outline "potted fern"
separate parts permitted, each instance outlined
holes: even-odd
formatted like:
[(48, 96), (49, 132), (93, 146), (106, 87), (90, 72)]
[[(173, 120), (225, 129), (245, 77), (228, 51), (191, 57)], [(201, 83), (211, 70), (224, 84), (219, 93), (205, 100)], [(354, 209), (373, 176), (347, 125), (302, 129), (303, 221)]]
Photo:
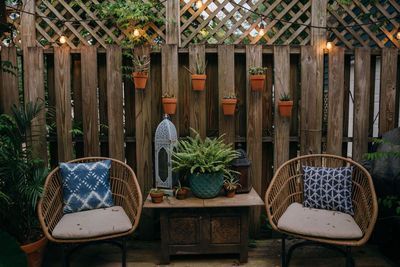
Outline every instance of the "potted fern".
[(172, 171), (182, 171), (188, 174), (190, 188), (195, 196), (201, 198), (214, 198), (219, 194), (223, 186), (224, 178), (232, 177), (237, 172), (228, 167), (231, 161), (239, 156), (238, 152), (232, 148), (232, 144), (224, 144), (223, 135), (217, 138), (212, 139), (208, 137), (203, 140), (195, 130), (191, 129), (195, 133), (195, 137), (189, 137), (185, 140), (180, 140), (177, 145), (176, 150), (172, 151), (174, 167)]
[(237, 102), (236, 94), (234, 93), (233, 93), (223, 97), (221, 100), (224, 115), (234, 115), (235, 110)]
[(142, 56), (135, 55), (132, 61), (133, 65), (134, 72), (133, 73), (135, 88), (138, 89), (145, 89), (147, 80), (149, 75), (150, 67), (150, 58), (146, 55), (140, 55)]
[(188, 68), (185, 66), (186, 69), (191, 75), (193, 90), (198, 91), (203, 91), (205, 86), (205, 81), (207, 77), (205, 73), (207, 62), (204, 62), (197, 54), (195, 61), (195, 71), (193, 72)]
[(176, 110), (177, 101), (178, 101), (174, 94), (172, 94), (168, 92), (167, 92), (162, 95), (162, 102), (165, 114), (175, 114)]
[(290, 95), (287, 93), (283, 93), (280, 98), (279, 102), (278, 103), (279, 110), (282, 117), (290, 117), (291, 115), (293, 103), (294, 102), (290, 100)]
[(267, 69), (267, 67), (258, 67), (254, 66), (249, 68), (249, 71), (252, 89), (253, 91), (257, 91), (262, 90), (264, 86), (264, 82), (266, 77), (265, 73)]
[(18, 108), (14, 105), (12, 109), (12, 116), (4, 114), (0, 114), (0, 221), (1, 229), (7, 232), (16, 239), (28, 257), (28, 266), (41, 266), (42, 261), (47, 241), (41, 229), (37, 214), (37, 204), (42, 195), (43, 185), (48, 172), (45, 162), (33, 154), (32, 149), (32, 144), (39, 141), (37, 140), (38, 134), (34, 131), (36, 125), (33, 122), (44, 108), (44, 103), (30, 102)]

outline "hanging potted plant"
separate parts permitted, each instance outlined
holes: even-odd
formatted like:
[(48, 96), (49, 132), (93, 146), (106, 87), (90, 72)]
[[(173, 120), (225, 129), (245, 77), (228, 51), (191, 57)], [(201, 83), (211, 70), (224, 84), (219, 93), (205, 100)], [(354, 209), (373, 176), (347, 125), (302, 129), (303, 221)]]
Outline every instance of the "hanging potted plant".
[(207, 77), (205, 73), (207, 62), (203, 63), (205, 62), (197, 55), (196, 54), (195, 65), (195, 71), (193, 72), (188, 68), (185, 65), (185, 68), (191, 75), (193, 90), (198, 91), (203, 91), (205, 86), (205, 81)]
[(237, 177), (233, 176), (226, 178), (224, 182), (224, 187), (226, 194), (227, 197), (234, 197), (235, 195), (236, 190), (238, 186), (240, 186), (240, 183), (239, 185), (238, 180)]
[(255, 67), (250, 67), (249, 70), (250, 77), (252, 89), (253, 91), (257, 91), (262, 90), (264, 86), (264, 82), (266, 77), (265, 73), (267, 69), (267, 67), (257, 67), (253, 66)]
[(134, 73), (133, 73), (135, 88), (138, 89), (145, 89), (147, 80), (149, 75), (150, 67), (150, 59), (147, 55), (143, 55), (141, 56), (135, 55), (133, 61), (132, 60), (133, 64)]
[(282, 94), (278, 103), (279, 110), (282, 117), (290, 117), (291, 115), (293, 103), (294, 102), (290, 100), (290, 95), (286, 93)]
[(226, 96), (224, 96), (221, 100), (224, 115), (234, 115), (235, 110), (237, 101), (236, 94), (234, 93), (231, 94)]
[(194, 138), (188, 136), (186, 140), (180, 140), (175, 150), (172, 151), (174, 168), (173, 171), (181, 171), (188, 174), (189, 182), (192, 193), (199, 198), (213, 198), (220, 194), (224, 182), (224, 178), (228, 178), (238, 173), (230, 168), (229, 163), (240, 155), (238, 152), (232, 148), (232, 144), (226, 144), (223, 139), (223, 135), (217, 138), (212, 139), (207, 137), (203, 140), (195, 130), (191, 129), (195, 134)]
[(167, 92), (168, 93), (163, 94), (162, 97), (162, 102), (165, 114), (175, 114), (176, 111), (177, 99), (174, 95)]
[(12, 117), (5, 114), (0, 115), (0, 223), (2, 230), (8, 233), (17, 240), (23, 250), (27, 255), (29, 267), (40, 266), (43, 258), (47, 240), (41, 229), (37, 214), (37, 204), (42, 195), (43, 185), (48, 172), (45, 162), (39, 158), (34, 156), (31, 144), (39, 141), (37, 139), (38, 135), (33, 130), (33, 121), (40, 113), (44, 108), (44, 103), (37, 102), (30, 102), (18, 109), (15, 105), (12, 109)]

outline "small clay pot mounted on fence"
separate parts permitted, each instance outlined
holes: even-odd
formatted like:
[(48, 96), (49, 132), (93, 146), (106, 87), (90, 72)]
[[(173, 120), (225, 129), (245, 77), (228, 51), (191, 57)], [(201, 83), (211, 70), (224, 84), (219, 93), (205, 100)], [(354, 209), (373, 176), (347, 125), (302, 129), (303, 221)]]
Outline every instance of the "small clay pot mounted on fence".
[(250, 75), (251, 84), (252, 88), (253, 91), (257, 91), (262, 90), (264, 86), (264, 82), (266, 77), (266, 75)]
[(223, 111), (224, 115), (234, 115), (236, 105), (237, 101), (237, 99), (221, 99), (222, 107), (223, 107)]
[(192, 84), (194, 92), (195, 91), (203, 91), (205, 86), (205, 81), (207, 76), (203, 74), (204, 75), (198, 74), (192, 74), (191, 76), (192, 80)]
[(177, 100), (178, 102), (177, 98), (162, 98), (162, 102), (165, 114), (175, 114), (176, 110)]
[(135, 72), (133, 73), (134, 79), (134, 84), (136, 89), (141, 89), (141, 90), (145, 89), (147, 80), (149, 75), (148, 73), (143, 73)]
[(278, 104), (279, 109), (281, 117), (290, 117), (291, 115), (293, 103), (293, 101), (279, 101)]

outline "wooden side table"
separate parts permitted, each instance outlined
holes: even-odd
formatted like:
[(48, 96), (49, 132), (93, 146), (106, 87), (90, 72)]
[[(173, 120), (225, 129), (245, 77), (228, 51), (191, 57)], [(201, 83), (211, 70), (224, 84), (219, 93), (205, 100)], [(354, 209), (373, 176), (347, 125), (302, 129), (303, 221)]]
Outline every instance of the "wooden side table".
[(261, 206), (265, 204), (253, 188), (248, 194), (238, 194), (231, 198), (221, 196), (211, 199), (201, 199), (191, 196), (184, 200), (178, 200), (174, 197), (169, 197), (161, 203), (156, 204), (151, 202), (150, 195), (145, 201), (143, 208), (156, 208), (160, 210), (161, 237), (161, 264), (168, 264), (170, 261), (170, 255), (189, 254), (240, 254), (240, 263), (248, 262), (248, 218), (250, 206)]

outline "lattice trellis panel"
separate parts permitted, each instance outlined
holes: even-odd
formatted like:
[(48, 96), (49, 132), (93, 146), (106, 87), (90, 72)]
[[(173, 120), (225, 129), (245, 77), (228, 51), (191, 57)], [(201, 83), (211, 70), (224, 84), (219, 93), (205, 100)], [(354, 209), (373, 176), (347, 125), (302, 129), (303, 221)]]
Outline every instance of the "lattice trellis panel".
[[(365, 47), (376, 47), (380, 48), (387, 47), (395, 47), (400, 48), (400, 41), (396, 39), (396, 35), (400, 27), (400, 5), (399, 1), (393, 0), (377, 0), (374, 6), (370, 1), (365, 1), (353, 0), (351, 5), (341, 5), (336, 1), (329, 1), (332, 3), (328, 8), (328, 13), (327, 26), (333, 27), (331, 40), (337, 45), (344, 46), (348, 48), (364, 46)], [(354, 26), (354, 24), (366, 24), (359, 26)], [(380, 25), (381, 21), (385, 21), (384, 25)], [(366, 14), (372, 14), (368, 17)]]
[[(129, 30), (118, 27), (110, 20), (103, 20), (97, 16), (96, 11), (91, 4), (98, 4), (98, 0), (82, 0), (78, 1), (66, 0), (60, 0), (52, 1), (41, 0), (36, 2), (37, 6), (36, 11), (39, 16), (56, 17), (56, 20), (39, 17), (36, 20), (37, 40), (40, 45), (46, 48), (59, 45), (57, 41), (63, 33), (67, 38), (67, 44), (72, 48), (76, 48), (82, 45), (93, 45), (97, 47), (103, 47), (112, 42), (121, 45), (121, 40), (129, 34)], [(156, 43), (162, 43), (165, 39), (165, 24), (158, 27), (151, 23), (141, 29), (141, 33), (151, 44)], [(81, 20), (83, 19), (93, 19), (90, 21), (68, 22), (69, 20)], [(164, 16), (165, 8), (158, 12), (159, 16)], [(133, 23), (132, 27), (136, 26)]]
[(5, 33), (4, 35), (0, 36), (0, 46), (20, 46), (20, 38), (19, 29), (20, 21), (20, 17), (18, 13), (15, 13), (13, 9), (7, 8), (7, 21), (12, 24), (14, 29), (13, 29), (12, 33)]
[[(306, 25), (310, 25), (311, 9), (311, 1), (305, 0), (203, 0), (203, 4), (200, 8), (196, 4), (197, 0), (181, 0), (181, 33), (182, 46), (186, 46), (189, 42), (195, 42), (217, 44), (227, 43), (240, 44), (300, 44), (305, 45), (309, 43), (310, 39), (310, 30)], [(259, 34), (262, 18), (265, 24), (265, 33), (262, 37)], [(241, 7), (241, 5), (264, 16), (263, 18)]]

